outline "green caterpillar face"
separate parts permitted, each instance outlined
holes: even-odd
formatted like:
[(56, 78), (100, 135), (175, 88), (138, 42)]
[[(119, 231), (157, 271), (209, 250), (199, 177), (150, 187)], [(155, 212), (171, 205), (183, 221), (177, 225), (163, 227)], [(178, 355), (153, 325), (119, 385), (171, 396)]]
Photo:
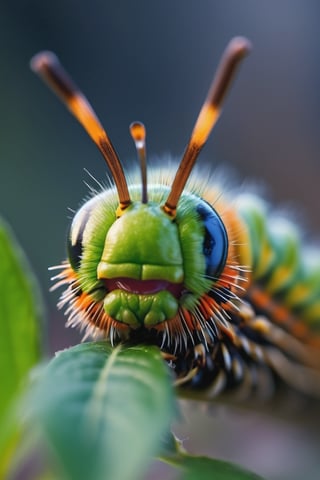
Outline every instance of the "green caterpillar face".
[(97, 268), (98, 278), (103, 280), (108, 292), (104, 301), (104, 309), (109, 316), (137, 328), (141, 324), (148, 326), (153, 325), (172, 317), (178, 312), (178, 299), (182, 289), (184, 275), (183, 260), (177, 227), (158, 205), (148, 205), (135, 203), (127, 209), (123, 215), (111, 226), (106, 236), (102, 257)]
[[(77, 288), (95, 301), (103, 304), (103, 309), (107, 317), (120, 324), (136, 329), (143, 327), (151, 328), (176, 317), (180, 307), (194, 308), (199, 297), (211, 289), (213, 275), (218, 276), (225, 263), (228, 248), (226, 231), (217, 213), (204, 201), (193, 195), (184, 195), (181, 199), (175, 220), (165, 213), (161, 205), (162, 198), (167, 194), (168, 188), (163, 186), (153, 186), (149, 189), (150, 200), (146, 205), (135, 199), (119, 218), (116, 218), (117, 197), (112, 190), (104, 192), (87, 202), (77, 213), (71, 226), (68, 241), (69, 260), (76, 277)], [(130, 192), (133, 199), (140, 189), (133, 187)]]
[[(237, 287), (239, 268), (235, 259), (237, 255), (228, 253), (228, 235), (220, 217), (210, 204), (193, 194), (185, 192), (184, 188), (198, 155), (220, 115), (224, 98), (238, 65), (250, 49), (250, 43), (245, 38), (235, 37), (229, 44), (223, 56), (197, 120), (177, 171), (170, 186), (147, 183), (145, 128), (139, 121), (131, 124), (130, 131), (136, 146), (141, 168), (141, 185), (129, 187), (119, 158), (108, 136), (88, 101), (63, 68), (55, 55), (50, 52), (41, 52), (32, 59), (31, 66), (48, 84), (62, 100), (84, 128), (97, 146), (108, 164), (115, 187), (98, 194), (86, 203), (75, 216), (68, 239), (69, 262), (61, 264), (62, 272), (54, 277), (57, 281), (55, 286), (68, 285), (59, 302), (60, 307), (67, 305), (68, 325), (86, 327), (88, 335), (102, 334), (114, 341), (138, 330), (155, 330), (164, 332), (163, 341), (173, 338), (177, 349), (183, 342), (186, 348), (189, 340), (193, 343), (196, 335), (203, 343), (217, 334), (217, 323), (225, 329), (228, 316), (226, 309)], [(233, 262), (228, 264), (227, 257)], [(233, 235), (233, 226), (229, 233)]]

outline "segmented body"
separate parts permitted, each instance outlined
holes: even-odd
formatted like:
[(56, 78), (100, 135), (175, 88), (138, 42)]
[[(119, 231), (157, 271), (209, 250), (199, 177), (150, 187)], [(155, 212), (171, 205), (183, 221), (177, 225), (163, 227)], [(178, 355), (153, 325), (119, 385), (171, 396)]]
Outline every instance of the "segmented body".
[[(290, 388), (311, 396), (320, 397), (320, 316), (320, 259), (310, 257), (310, 251), (303, 252), (297, 228), (285, 219), (271, 214), (266, 204), (254, 195), (240, 194), (231, 199), (224, 200), (219, 189), (213, 187), (209, 179), (188, 185), (179, 203), (175, 220), (179, 254), (175, 262), (176, 251), (168, 252), (175, 240), (160, 222), (160, 230), (151, 228), (152, 218), (143, 213), (144, 223), (135, 226), (141, 231), (135, 232), (133, 221), (128, 232), (114, 227), (121, 224), (115, 214), (117, 203), (116, 192), (111, 189), (96, 195), (79, 210), (72, 224), (69, 239), (69, 261), (62, 266), (63, 271), (54, 278), (59, 281), (55, 286), (67, 285), (67, 289), (61, 296), (60, 307), (67, 305), (68, 324), (87, 330), (85, 337), (105, 337), (115, 343), (122, 341), (150, 342), (159, 345), (175, 375), (177, 385), (203, 391), (209, 399), (227, 390), (248, 395), (254, 392), (263, 397), (270, 397), (279, 383), (287, 384)], [(167, 195), (171, 176), (157, 173), (149, 186), (149, 204), (155, 206), (155, 216)], [(212, 218), (208, 205), (212, 205), (218, 217), (222, 220), (228, 242), (227, 246), (223, 245), (223, 231), (217, 230), (214, 217), (214, 234), (210, 234)], [(139, 205), (140, 185), (128, 187), (133, 203)], [(130, 250), (135, 256), (128, 263), (126, 247), (120, 245), (128, 240), (132, 236)], [(154, 272), (140, 266), (158, 263), (159, 279)], [(224, 259), (220, 266), (212, 255), (216, 248)], [(164, 248), (155, 246), (162, 233)], [(134, 272), (131, 262), (139, 266), (139, 275)], [(148, 285), (149, 291), (141, 291), (141, 284)], [(128, 278), (142, 278), (146, 281), (135, 280), (131, 283)], [(113, 257), (113, 250), (119, 252), (117, 258)], [(112, 300), (105, 301), (109, 294), (113, 295)], [(115, 228), (115, 241), (110, 233)], [(175, 311), (173, 296), (178, 305)], [(144, 246), (137, 247), (141, 240)]]
[(214, 397), (226, 389), (246, 398), (252, 394), (264, 398), (270, 398), (282, 383), (301, 393), (320, 398), (320, 338), (319, 334), (320, 268), (319, 252), (302, 247), (299, 229), (282, 215), (272, 214), (266, 203), (256, 196), (241, 193), (235, 200), (234, 211), (243, 224), (247, 239), (241, 249), (240, 257), (249, 259), (249, 266), (245, 288), (240, 302), (236, 301), (237, 311), (229, 310), (229, 325), (232, 331), (232, 336), (220, 335), (220, 341), (209, 347), (209, 353), (198, 347), (196, 354), (189, 356), (187, 362), (178, 362), (178, 369), (183, 384), (188, 371), (190, 376), (186, 383), (189, 388), (205, 389), (207, 398)]

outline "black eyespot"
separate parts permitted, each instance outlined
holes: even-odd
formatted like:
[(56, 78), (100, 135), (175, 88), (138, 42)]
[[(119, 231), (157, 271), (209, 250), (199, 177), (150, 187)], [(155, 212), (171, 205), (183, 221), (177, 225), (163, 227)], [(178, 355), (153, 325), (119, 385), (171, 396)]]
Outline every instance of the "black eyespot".
[(202, 199), (201, 198), (197, 207), (197, 211), (203, 222), (205, 230), (203, 245), (203, 251), (206, 261), (206, 276), (211, 277), (218, 278), (225, 265), (228, 252), (228, 236), (224, 225), (220, 217), (210, 204), (209, 204)]
[(79, 210), (73, 220), (68, 232), (67, 241), (67, 248), (68, 258), (73, 270), (77, 271), (79, 269), (81, 261), (83, 249), (83, 235), (86, 225), (91, 213), (93, 205), (88, 202)]
[(77, 271), (80, 265), (82, 253), (82, 232), (77, 236), (77, 240), (76, 243), (72, 244), (71, 237), (71, 227), (68, 233), (67, 240), (67, 248), (68, 258), (73, 270)]

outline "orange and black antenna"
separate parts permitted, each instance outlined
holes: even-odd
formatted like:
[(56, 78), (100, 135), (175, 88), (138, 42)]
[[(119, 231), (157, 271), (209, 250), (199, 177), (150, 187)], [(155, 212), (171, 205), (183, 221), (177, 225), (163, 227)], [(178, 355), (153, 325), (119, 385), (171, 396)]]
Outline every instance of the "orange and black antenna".
[(84, 128), (101, 152), (110, 170), (116, 185), (119, 198), (120, 210), (124, 210), (131, 202), (127, 184), (121, 163), (115, 150), (108, 136), (88, 101), (63, 68), (55, 54), (51, 52), (41, 52), (32, 58), (30, 65), (32, 70), (38, 74), (52, 89), (63, 102)]
[(223, 101), (240, 62), (246, 56), (250, 50), (251, 46), (249, 41), (242, 37), (235, 37), (229, 43), (223, 55), (204, 103), (201, 109), (182, 159), (172, 185), (171, 190), (163, 208), (166, 213), (174, 218), (176, 213), (176, 208), (180, 197), (192, 169), (200, 152), (217, 121), (221, 112)]

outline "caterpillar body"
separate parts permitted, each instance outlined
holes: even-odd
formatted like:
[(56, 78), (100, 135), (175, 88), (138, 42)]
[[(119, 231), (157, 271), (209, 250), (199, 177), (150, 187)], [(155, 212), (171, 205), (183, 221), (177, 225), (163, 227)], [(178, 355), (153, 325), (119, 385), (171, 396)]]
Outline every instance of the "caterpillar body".
[(298, 229), (286, 219), (270, 215), (267, 204), (254, 195), (240, 193), (230, 200), (225, 198), (213, 178), (188, 180), (190, 172), (220, 113), (223, 99), (239, 63), (249, 50), (249, 41), (240, 37), (232, 40), (225, 51), (176, 174), (171, 171), (151, 171), (147, 182), (145, 131), (142, 123), (134, 122), (130, 128), (141, 164), (142, 179), (128, 183), (114, 148), (87, 100), (64, 71), (56, 57), (50, 52), (40, 53), (32, 59), (31, 67), (44, 78), (84, 127), (103, 155), (111, 171), (114, 186), (94, 193), (75, 215), (68, 236), (68, 260), (55, 268), (62, 270), (54, 276), (55, 288), (66, 287), (60, 298), (59, 308), (65, 307), (69, 326), (78, 326), (85, 331), (85, 337), (106, 338), (113, 344), (120, 342), (146, 342), (158, 345), (175, 375), (177, 385), (204, 391), (209, 399), (224, 391), (252, 393), (257, 391), (264, 397), (270, 396), (279, 383), (308, 396), (320, 398), (320, 255), (302, 248)]

